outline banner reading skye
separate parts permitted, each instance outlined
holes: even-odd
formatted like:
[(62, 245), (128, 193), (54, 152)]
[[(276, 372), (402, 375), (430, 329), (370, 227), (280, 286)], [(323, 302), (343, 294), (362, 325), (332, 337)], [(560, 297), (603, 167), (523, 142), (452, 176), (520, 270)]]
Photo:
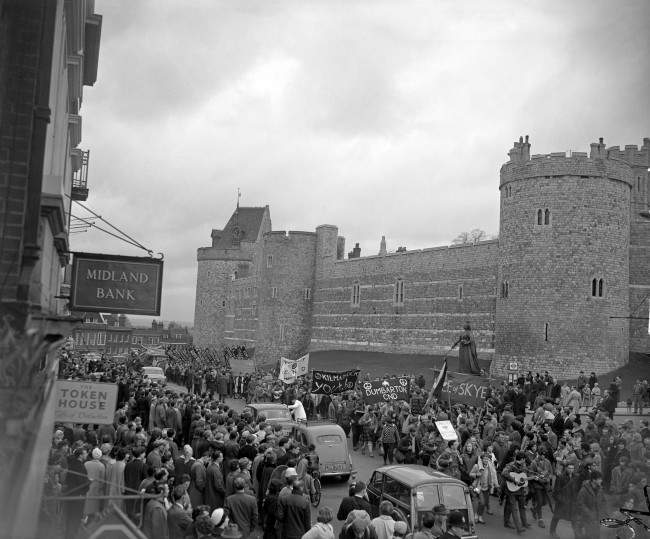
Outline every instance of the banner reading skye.
[(359, 370), (353, 370), (337, 372), (312, 370), (312, 382), (311, 393), (316, 394), (324, 394), (328, 395), (337, 394), (354, 389), (359, 372)]
[(398, 377), (400, 378), (380, 381), (367, 381), (362, 384), (364, 403), (371, 404), (379, 402), (395, 402), (399, 400), (409, 400), (409, 390), (410, 380), (405, 377)]
[(461, 403), (483, 408), (488, 392), (490, 378), (483, 376), (455, 373), (448, 373), (447, 378), (443, 386), (440, 399), (444, 402), (450, 399), (452, 403)]

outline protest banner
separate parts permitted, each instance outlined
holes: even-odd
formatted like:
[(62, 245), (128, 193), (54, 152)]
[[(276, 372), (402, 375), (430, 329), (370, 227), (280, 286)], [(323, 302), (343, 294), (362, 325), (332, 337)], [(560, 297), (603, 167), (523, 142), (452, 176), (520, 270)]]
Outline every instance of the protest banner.
[(458, 373), (448, 373), (447, 378), (443, 386), (440, 399), (444, 402), (448, 400), (452, 403), (460, 403), (479, 407), (483, 407), (489, 390), (489, 378), (484, 376)]
[(399, 400), (409, 400), (409, 391), (410, 379), (405, 377), (400, 377), (395, 379), (389, 379), (381, 381), (367, 381), (362, 383), (363, 397), (365, 404), (371, 404), (379, 402), (395, 402)]
[(446, 441), (457, 440), (458, 438), (457, 434), (452, 425), (451, 421), (447, 420), (443, 420), (441, 421), (436, 421), (435, 424), (442, 438)]
[(357, 379), (359, 370), (353, 370), (337, 372), (327, 371), (318, 371), (314, 370), (312, 373), (312, 379), (311, 394), (324, 394), (328, 395), (337, 394), (354, 389)]
[(234, 359), (230, 361), (231, 372), (233, 376), (243, 375), (248, 374), (252, 374), (255, 370), (255, 364), (254, 360), (250, 359), (246, 360), (238, 359)]
[(279, 379), (285, 383), (293, 383), (297, 377), (307, 374), (308, 370), (309, 354), (307, 354), (295, 360), (292, 360), (282, 357), (280, 361), (280, 366)]
[(116, 384), (99, 383), (82, 381), (56, 380), (56, 387), (57, 395), (56, 400), (55, 421), (78, 423), (113, 424), (114, 414), (116, 409), (118, 388)]

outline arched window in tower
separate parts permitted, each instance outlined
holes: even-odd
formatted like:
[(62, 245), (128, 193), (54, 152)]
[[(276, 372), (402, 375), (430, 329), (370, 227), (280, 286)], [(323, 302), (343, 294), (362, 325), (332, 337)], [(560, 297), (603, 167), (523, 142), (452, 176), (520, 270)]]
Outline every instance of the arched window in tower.
[(509, 288), (509, 284), (507, 280), (503, 280), (505, 281), (502, 281), (501, 290), (501, 297), (504, 298), (508, 298)]
[(592, 287), (591, 291), (592, 297), (596, 297), (597, 295), (597, 290), (598, 280), (594, 278), (592, 281)]
[(551, 214), (549, 209), (546, 209), (544, 213), (544, 223), (545, 225), (549, 225), (550, 224), (550, 220)]
[(603, 297), (604, 289), (604, 281), (601, 277), (598, 282), (598, 297)]
[(540, 208), (537, 213), (537, 223), (538, 225), (542, 225), (543, 223), (543, 212)]
[(544, 331), (545, 341), (548, 341), (549, 339), (549, 323), (545, 323), (545, 327)]

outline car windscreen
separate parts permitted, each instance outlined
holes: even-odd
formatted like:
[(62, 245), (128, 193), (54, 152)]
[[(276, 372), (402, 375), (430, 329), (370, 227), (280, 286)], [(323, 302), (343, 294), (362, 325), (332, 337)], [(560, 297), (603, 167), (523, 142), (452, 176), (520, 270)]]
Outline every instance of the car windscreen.
[(258, 413), (265, 416), (268, 419), (277, 419), (282, 418), (280, 419), (290, 418), (290, 414), (288, 409), (266, 409), (258, 411)]
[(324, 445), (337, 445), (341, 444), (343, 440), (341, 436), (336, 434), (328, 434), (324, 435), (317, 436), (317, 440), (319, 444)]

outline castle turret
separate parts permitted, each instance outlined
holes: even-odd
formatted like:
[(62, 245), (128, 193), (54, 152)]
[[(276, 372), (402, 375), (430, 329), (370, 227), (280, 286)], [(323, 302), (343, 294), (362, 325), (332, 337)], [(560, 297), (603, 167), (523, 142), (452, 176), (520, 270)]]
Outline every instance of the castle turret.
[(605, 154), (603, 140), (591, 145), (590, 158), (585, 153), (537, 155), (528, 158), (529, 144), (520, 140), (509, 153), (510, 161), (501, 167), (501, 195), (495, 357), (493, 368), (498, 374), (506, 374), (509, 362), (518, 362), (520, 370), (549, 371), (553, 376), (572, 377), (580, 371), (607, 372), (627, 362), (629, 349), (628, 312), (630, 205), (632, 174), (628, 164)]

